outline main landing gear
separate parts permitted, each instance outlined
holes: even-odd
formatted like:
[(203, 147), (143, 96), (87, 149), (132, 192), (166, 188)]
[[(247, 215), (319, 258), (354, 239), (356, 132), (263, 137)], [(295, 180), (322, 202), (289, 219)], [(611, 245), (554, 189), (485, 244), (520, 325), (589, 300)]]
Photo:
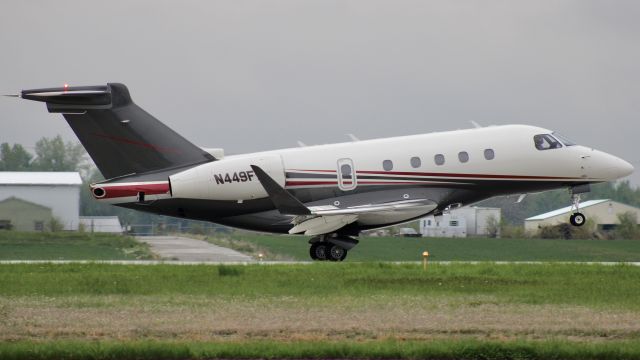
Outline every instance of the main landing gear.
[(328, 260), (331, 261), (342, 261), (346, 258), (348, 251), (340, 246), (324, 242), (318, 242), (311, 245), (310, 250), (310, 255), (313, 260), (317, 260), (324, 261)]
[(573, 214), (570, 217), (570, 221), (571, 225), (579, 227), (585, 224), (586, 220), (586, 216), (580, 212), (579, 213), (580, 193), (572, 192), (572, 210), (574, 210)]
[(352, 238), (347, 236), (340, 236), (334, 234), (330, 235), (323, 235), (310, 239), (311, 246), (310, 247), (310, 255), (311, 259), (319, 261), (342, 261), (346, 258), (348, 251), (358, 243), (358, 240)]

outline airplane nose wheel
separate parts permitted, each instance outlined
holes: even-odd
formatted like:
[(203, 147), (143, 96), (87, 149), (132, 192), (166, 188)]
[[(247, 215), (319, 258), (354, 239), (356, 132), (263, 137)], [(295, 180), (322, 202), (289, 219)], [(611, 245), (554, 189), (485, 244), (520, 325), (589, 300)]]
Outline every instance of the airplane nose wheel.
[(579, 211), (580, 198), (580, 194), (574, 194), (573, 193), (572, 198), (573, 203), (572, 208), (575, 208), (575, 212), (570, 216), (570, 223), (574, 226), (578, 226), (576, 227), (582, 226), (586, 222), (586, 218), (585, 215), (580, 212)]
[(579, 226), (577, 227), (584, 225), (586, 218), (583, 213), (577, 212), (570, 216), (570, 223), (574, 226)]

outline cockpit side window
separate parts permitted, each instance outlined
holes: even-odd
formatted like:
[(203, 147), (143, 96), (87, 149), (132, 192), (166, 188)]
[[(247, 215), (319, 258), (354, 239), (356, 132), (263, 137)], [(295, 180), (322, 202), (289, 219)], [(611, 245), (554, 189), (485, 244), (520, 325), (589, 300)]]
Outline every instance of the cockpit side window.
[(534, 136), (533, 140), (534, 140), (535, 147), (539, 150), (545, 150), (561, 148), (562, 144), (552, 136), (549, 134), (539, 134)]
[(566, 146), (572, 146), (576, 145), (576, 143), (568, 139), (564, 136), (555, 132), (551, 134), (563, 144)]

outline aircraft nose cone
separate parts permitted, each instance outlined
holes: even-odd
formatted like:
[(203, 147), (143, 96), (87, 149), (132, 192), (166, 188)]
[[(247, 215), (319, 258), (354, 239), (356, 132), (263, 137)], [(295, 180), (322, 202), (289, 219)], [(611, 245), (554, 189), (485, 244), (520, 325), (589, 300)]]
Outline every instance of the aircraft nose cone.
[(622, 159), (616, 157), (614, 162), (614, 166), (609, 167), (609, 171), (611, 178), (616, 179), (622, 178), (632, 174), (634, 170), (634, 166), (628, 162)]
[(620, 166), (620, 171), (621, 177), (624, 177), (630, 175), (634, 172), (634, 166), (628, 162), (624, 160), (620, 159), (622, 164)]

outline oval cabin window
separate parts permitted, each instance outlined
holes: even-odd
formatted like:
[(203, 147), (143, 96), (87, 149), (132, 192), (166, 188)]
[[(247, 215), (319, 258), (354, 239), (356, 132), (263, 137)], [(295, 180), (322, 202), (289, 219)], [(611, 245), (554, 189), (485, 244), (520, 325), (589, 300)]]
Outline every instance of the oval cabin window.
[(459, 152), (458, 156), (459, 160), (461, 163), (465, 163), (469, 161), (469, 157), (468, 153), (463, 151), (464, 152)]
[(419, 168), (421, 165), (421, 159), (418, 157), (413, 157), (410, 159), (410, 163), (413, 168)]
[(390, 160), (384, 160), (383, 163), (383, 169), (386, 171), (391, 171), (393, 168), (393, 162)]
[(492, 149), (485, 149), (484, 152), (484, 156), (486, 160), (493, 160), (495, 156), (494, 150)]

